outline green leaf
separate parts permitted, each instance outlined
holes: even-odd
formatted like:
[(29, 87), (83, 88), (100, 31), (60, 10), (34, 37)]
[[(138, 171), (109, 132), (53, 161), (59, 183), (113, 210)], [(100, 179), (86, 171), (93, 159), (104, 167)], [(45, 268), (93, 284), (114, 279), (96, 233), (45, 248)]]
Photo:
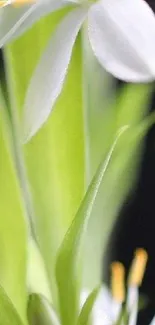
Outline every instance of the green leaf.
[(45, 264), (41, 255), (38, 247), (35, 241), (31, 238), (30, 237), (28, 244), (28, 258), (27, 277), (27, 284), (29, 292), (30, 293), (36, 293), (41, 294), (46, 297), (50, 302), (51, 300), (51, 296), (49, 284), (47, 278), (47, 274), (45, 266)]
[(106, 153), (108, 149), (111, 144), (112, 138), (116, 130), (114, 125), (115, 123), (114, 114), (115, 116), (113, 104), (115, 92), (114, 79), (100, 64), (98, 60), (94, 55), (88, 36), (87, 28), (87, 24), (85, 24), (82, 31), (83, 49), (83, 78), (84, 100), (84, 117), (86, 137), (86, 161), (87, 169), (86, 180), (88, 185), (96, 171), (104, 153)]
[(90, 319), (92, 310), (94, 306), (97, 296), (99, 292), (99, 289), (94, 289), (89, 295), (86, 300), (81, 310), (80, 314), (78, 318), (77, 325), (87, 325)]
[(25, 209), (19, 186), (15, 168), (12, 157), (12, 152), (9, 140), (10, 138), (10, 129), (9, 122), (6, 115), (6, 109), (4, 106), (4, 101), (0, 93), (1, 98), (0, 101), (1, 108), (0, 106), (0, 284), (4, 289), (6, 293), (12, 302), (24, 323), (26, 324), (26, 305), (27, 301), (26, 282), (26, 271), (27, 253), (26, 249), (27, 229), (25, 216)]
[(81, 251), (81, 246), (83, 237), (86, 230), (93, 206), (94, 206), (101, 184), (105, 175), (118, 140), (123, 132), (128, 128), (126, 126), (119, 131), (111, 148), (106, 159), (101, 163), (87, 191), (85, 196), (75, 217), (66, 235), (62, 244), (57, 258), (56, 267), (56, 275), (57, 283), (59, 294), (59, 300), (60, 306), (61, 320), (63, 325), (73, 325), (76, 323), (79, 306), (78, 307), (79, 302), (78, 291), (77, 286), (78, 288), (79, 273), (78, 275), (79, 267), (79, 259)]
[(54, 111), (44, 127), (40, 131), (25, 147), (25, 154), (28, 171), (29, 180), (32, 191), (34, 205), (35, 209), (36, 217), (35, 221), (37, 234), (42, 253), (45, 261), (52, 290), (52, 294), (55, 294), (54, 286), (55, 280), (55, 276), (54, 272), (56, 253), (64, 235), (69, 225), (79, 206), (84, 190), (84, 155), (83, 130), (82, 111), (81, 107), (82, 99), (80, 72), (79, 68), (81, 61), (80, 38), (75, 47), (64, 90), (58, 100)]
[(60, 325), (60, 323), (55, 311), (54, 310), (53, 308), (46, 299), (42, 296), (38, 294), (32, 294), (29, 296), (28, 307), (28, 316), (29, 324), (32, 325)]
[(22, 325), (24, 324), (21, 320), (18, 314), (11, 301), (6, 294), (2, 287), (0, 285), (0, 325)]
[[(56, 296), (54, 267), (57, 250), (70, 223), (77, 210), (84, 193), (84, 143), (83, 120), (82, 104), (81, 47), (81, 41), (79, 36), (75, 45), (68, 73), (61, 96), (59, 98), (52, 113), (47, 122), (36, 136), (24, 147), (25, 161), (27, 167), (28, 177), (33, 199), (35, 215), (34, 219), (36, 234), (42, 255), (44, 259), (49, 279), (54, 301)], [(12, 105), (11, 115), (16, 117), (16, 107), (21, 112), (27, 87), (37, 61), (54, 29), (66, 11), (62, 10), (53, 14), (42, 20), (27, 33), (6, 49), (5, 53), (5, 57), (7, 65), (7, 78), (9, 86), (9, 93)], [(31, 45), (35, 43), (35, 47)]]

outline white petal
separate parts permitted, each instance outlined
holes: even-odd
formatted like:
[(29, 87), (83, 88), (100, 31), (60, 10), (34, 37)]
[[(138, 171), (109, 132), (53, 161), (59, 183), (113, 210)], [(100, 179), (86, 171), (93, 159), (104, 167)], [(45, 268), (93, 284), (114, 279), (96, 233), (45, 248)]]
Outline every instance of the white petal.
[(138, 288), (136, 287), (129, 287), (128, 291), (127, 300), (127, 308), (130, 314), (129, 319), (129, 325), (136, 325), (138, 312), (138, 296), (139, 298), (138, 292)]
[(17, 8), (10, 6), (5, 7), (1, 9), (0, 10), (0, 47), (4, 46), (9, 41), (14, 39), (20, 35), (24, 32), (29, 28), (37, 21), (42, 17), (53, 11), (57, 10), (62, 7), (67, 3), (62, 0), (39, 0), (34, 4), (30, 6), (24, 6), (21, 8)]
[(95, 325), (111, 325), (113, 324), (112, 305), (112, 299), (110, 294), (107, 288), (105, 287), (103, 287), (100, 292), (94, 305), (92, 317), (92, 324)]
[(151, 325), (155, 325), (155, 316), (154, 316), (150, 324)]
[(118, 302), (120, 301), (113, 300), (111, 306), (111, 310), (113, 322), (116, 323), (119, 317), (122, 307), (122, 303)]
[(28, 90), (25, 103), (24, 112), (24, 141), (26, 141), (36, 133), (36, 132), (42, 125), (47, 119), (57, 98), (61, 91), (63, 86), (64, 81), (67, 71), (68, 65), (70, 61), (72, 50), (74, 44), (79, 30), (84, 20), (87, 13), (87, 9), (80, 8), (74, 10), (68, 14), (60, 24), (59, 24), (57, 29), (49, 43), (32, 77)]
[(93, 50), (99, 61), (105, 68), (117, 78), (133, 82), (144, 82), (155, 79), (155, 17), (151, 9), (144, 0), (103, 0), (92, 6), (89, 12), (88, 21), (88, 29), (89, 37)]

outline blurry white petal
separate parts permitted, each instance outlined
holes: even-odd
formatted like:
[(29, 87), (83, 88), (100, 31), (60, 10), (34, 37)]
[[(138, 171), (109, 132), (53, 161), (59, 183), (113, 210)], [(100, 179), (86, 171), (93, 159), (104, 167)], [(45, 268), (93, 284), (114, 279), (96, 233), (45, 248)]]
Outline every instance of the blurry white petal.
[(90, 8), (88, 19), (88, 29), (89, 37), (93, 50), (99, 61), (106, 69), (116, 77), (126, 81), (139, 82), (146, 82), (154, 79), (155, 75), (155, 17), (151, 9), (144, 0), (102, 0)]
[(95, 325), (111, 325), (113, 324), (112, 305), (112, 299), (108, 289), (105, 287), (103, 287), (100, 292), (94, 305), (92, 316), (92, 324)]
[(30, 6), (24, 6), (20, 8), (18, 8), (11, 6), (7, 6), (3, 8), (0, 9), (0, 47), (4, 46), (5, 44), (11, 40), (12, 40), (20, 35), (29, 28), (37, 21), (42, 17), (53, 11), (57, 10), (62, 7), (65, 6), (66, 2), (62, 0), (38, 0), (36, 3)]
[(127, 297), (127, 308), (130, 315), (129, 316), (129, 325), (136, 325), (138, 312), (138, 299), (139, 297), (138, 292), (138, 288), (136, 287), (129, 287)]
[(68, 14), (60, 24), (59, 24), (57, 29), (49, 43), (48, 46), (40, 60), (30, 82), (26, 98), (24, 110), (24, 141), (26, 141), (36, 133), (36, 132), (42, 125), (47, 119), (57, 98), (60, 93), (62, 89), (68, 66), (70, 61), (72, 50), (74, 44), (79, 30), (85, 18), (88, 9), (79, 8), (74, 10)]
[[(120, 312), (121, 310), (122, 304), (116, 301), (114, 301), (108, 289), (104, 286), (103, 286), (100, 291), (95, 302), (92, 313), (92, 325), (112, 325), (116, 323)], [(81, 302), (80, 300), (81, 309), (84, 304), (90, 293), (88, 290), (84, 290), (81, 295)]]
[(151, 325), (155, 325), (155, 316), (154, 316), (150, 324)]
[(120, 301), (113, 300), (111, 305), (111, 309), (112, 317), (113, 321), (116, 322), (120, 314), (122, 307), (122, 303), (118, 302)]

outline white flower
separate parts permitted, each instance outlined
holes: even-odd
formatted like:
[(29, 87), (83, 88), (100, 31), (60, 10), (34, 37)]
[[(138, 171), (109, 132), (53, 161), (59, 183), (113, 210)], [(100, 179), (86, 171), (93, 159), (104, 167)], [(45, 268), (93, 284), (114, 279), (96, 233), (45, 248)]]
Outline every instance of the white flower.
[[(122, 264), (118, 262), (114, 262), (111, 267), (112, 271), (111, 280), (111, 291), (109, 291), (104, 285), (101, 289), (98, 296), (93, 308), (92, 312), (92, 316), (91, 325), (112, 325), (116, 324), (127, 325), (136, 325), (138, 313), (138, 308), (139, 296), (138, 289), (142, 281), (146, 266), (147, 260), (147, 253), (142, 249), (138, 249), (135, 253), (135, 257), (133, 260), (130, 271), (128, 280), (127, 295), (125, 289), (125, 272), (124, 268)], [(88, 292), (84, 291), (81, 298), (81, 305), (85, 302), (88, 296)], [(154, 318), (150, 325), (154, 325), (155, 322)], [(123, 303), (126, 299), (126, 303), (123, 307)], [(126, 317), (128, 313), (128, 320)]]
[[(95, 303), (92, 315), (92, 325), (112, 325), (117, 324), (117, 322), (121, 314), (121, 311), (123, 311), (122, 303), (116, 300), (114, 300), (111, 294), (106, 287), (103, 287), (100, 292)], [(138, 290), (135, 286), (135, 288), (129, 288), (128, 294), (127, 297), (127, 310), (129, 314), (129, 318), (128, 325), (136, 325), (137, 318), (138, 314)], [(125, 324), (122, 319), (121, 324), (123, 325), (127, 325)]]
[[(36, 132), (47, 119), (58, 96), (62, 89), (76, 38), (79, 31), (85, 20), (87, 24), (88, 37), (95, 56), (106, 70), (116, 77), (125, 81), (138, 82), (147, 82), (155, 79), (155, 18), (151, 9), (144, 0), (103, 0), (97, 1), (81, 0), (77, 1), (71, 0), (36, 0), (36, 3), (25, 7), (16, 9), (11, 6), (7, 6), (1, 9), (0, 22), (0, 46), (21, 34), (37, 20), (41, 17), (70, 3), (74, 6), (73, 10), (68, 13), (58, 26), (52, 37), (39, 62), (33, 75), (27, 92), (24, 109), (25, 136), (25, 140), (27, 140), (36, 133)], [(24, 0), (18, 0), (18, 2), (24, 2)], [(13, 4), (17, 0), (12, 0)]]

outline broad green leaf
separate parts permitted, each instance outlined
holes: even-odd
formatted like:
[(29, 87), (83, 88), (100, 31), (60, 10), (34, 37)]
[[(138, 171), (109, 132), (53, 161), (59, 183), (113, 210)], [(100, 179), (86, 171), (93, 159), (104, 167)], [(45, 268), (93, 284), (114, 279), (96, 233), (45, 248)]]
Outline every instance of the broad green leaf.
[[(36, 234), (45, 263), (53, 294), (55, 300), (55, 278), (54, 269), (56, 252), (69, 225), (78, 208), (84, 192), (84, 146), (83, 123), (82, 101), (81, 52), (81, 41), (79, 37), (74, 48), (72, 58), (63, 91), (56, 104), (52, 114), (46, 123), (40, 131), (24, 148), (25, 160), (34, 206), (35, 215), (34, 219)], [(56, 25), (64, 14), (64, 10), (51, 15), (46, 18), (41, 20), (34, 28), (6, 49), (5, 54), (8, 74), (7, 75), (12, 106), (11, 115), (15, 116), (17, 106), (21, 112), (26, 90), (31, 76), (38, 59)]]
[(61, 321), (63, 325), (73, 325), (76, 323), (79, 306), (78, 288), (79, 274), (78, 275), (79, 267), (79, 260), (81, 249), (82, 240), (86, 230), (93, 206), (94, 206), (98, 193), (104, 177), (108, 168), (113, 153), (119, 138), (122, 134), (127, 128), (125, 127), (118, 131), (118, 133), (109, 152), (107, 157), (101, 163), (89, 187), (77, 213), (67, 233), (62, 244), (57, 258), (56, 267), (56, 273), (57, 283), (59, 294), (59, 300), (61, 317)]
[(28, 312), (27, 310), (29, 323), (31, 325), (60, 325), (60, 323), (57, 315), (55, 311), (52, 306), (49, 303), (42, 295), (36, 294), (32, 294), (29, 296), (28, 307)]
[[(26, 287), (26, 263), (27, 259), (26, 244), (27, 228), (25, 220), (25, 210), (18, 183), (15, 167), (12, 160), (11, 149), (9, 143), (10, 133), (9, 123), (3, 109), (4, 108), (6, 113), (6, 109), (3, 105), (4, 103), (1, 93), (0, 106), (0, 284), (4, 289), (15, 307), (24, 323), (26, 324), (26, 302), (27, 298)], [(7, 324), (4, 321), (3, 324)]]
[(92, 311), (93, 308), (98, 294), (99, 293), (99, 289), (94, 289), (89, 295), (84, 304), (82, 308), (78, 318), (77, 325), (87, 325), (90, 319)]
[(2, 287), (0, 287), (0, 325), (22, 325), (24, 324), (21, 320), (18, 314), (11, 301), (6, 294)]

